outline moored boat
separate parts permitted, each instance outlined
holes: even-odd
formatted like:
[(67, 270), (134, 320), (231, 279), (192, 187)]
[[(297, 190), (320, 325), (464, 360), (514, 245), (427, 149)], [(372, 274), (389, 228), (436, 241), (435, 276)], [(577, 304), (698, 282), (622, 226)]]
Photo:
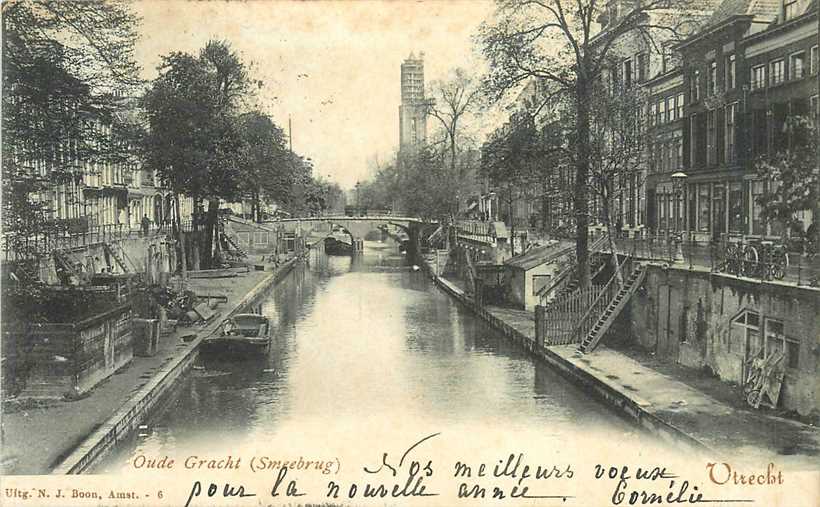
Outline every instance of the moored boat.
[(225, 352), (233, 354), (265, 354), (269, 351), (272, 339), (272, 332), (270, 320), (266, 316), (257, 314), (238, 314), (224, 321), (218, 333), (203, 340), (202, 346), (206, 352)]
[(330, 236), (324, 239), (324, 248), (327, 255), (341, 256), (350, 255), (352, 252), (352, 245), (348, 242), (333, 236)]

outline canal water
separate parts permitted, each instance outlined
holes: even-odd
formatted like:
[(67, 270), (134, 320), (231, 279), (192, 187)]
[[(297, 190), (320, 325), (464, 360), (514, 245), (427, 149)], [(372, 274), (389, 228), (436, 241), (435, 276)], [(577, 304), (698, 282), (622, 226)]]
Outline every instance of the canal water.
[(271, 318), (277, 331), (269, 355), (254, 361), (237, 361), (226, 358), (204, 358), (132, 440), (119, 448), (98, 467), (96, 473), (116, 473), (139, 468), (146, 457), (172, 456), (180, 461), (189, 456), (257, 455), (289, 452), (308, 457), (312, 452), (338, 457), (361, 445), (399, 452), (397, 438), (412, 444), (421, 436), (440, 432), (441, 437), (479, 447), (486, 444), (512, 452), (536, 446), (562, 452), (606, 442), (623, 451), (629, 446), (641, 449), (649, 437), (550, 369), (534, 360), (440, 291), (421, 271), (406, 264), (394, 242), (367, 242), (364, 255), (356, 257), (329, 257), (313, 251), (308, 265), (297, 268), (263, 300), (260, 311)]

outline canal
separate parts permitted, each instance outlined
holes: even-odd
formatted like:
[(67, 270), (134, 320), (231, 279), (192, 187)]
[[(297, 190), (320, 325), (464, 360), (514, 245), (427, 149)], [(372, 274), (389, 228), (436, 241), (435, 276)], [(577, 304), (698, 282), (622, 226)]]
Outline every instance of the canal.
[(298, 267), (263, 300), (260, 310), (273, 319), (277, 332), (269, 355), (253, 362), (203, 357), (174, 393), (127, 444), (121, 446), (98, 467), (96, 473), (116, 473), (135, 468), (137, 456), (170, 456), (178, 458), (283, 452), (345, 456), (354, 446), (388, 444), (400, 437), (411, 443), (427, 433), (439, 432), (445, 437), (462, 440), (495, 438), (493, 446), (543, 446), (556, 449), (607, 442), (622, 451), (628, 446), (642, 447), (650, 438), (543, 364), (538, 363), (436, 288), (423, 272), (406, 265), (394, 242), (367, 242), (365, 253), (357, 258), (325, 256), (313, 251), (308, 266)]

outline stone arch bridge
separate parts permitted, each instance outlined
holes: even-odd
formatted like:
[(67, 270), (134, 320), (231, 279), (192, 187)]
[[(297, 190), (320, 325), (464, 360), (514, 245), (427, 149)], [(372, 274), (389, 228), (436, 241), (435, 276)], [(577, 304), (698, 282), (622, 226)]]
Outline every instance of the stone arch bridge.
[(353, 245), (360, 245), (362, 241), (369, 232), (381, 229), (388, 226), (394, 226), (404, 231), (408, 236), (410, 246), (414, 252), (418, 252), (419, 240), (422, 230), (430, 227), (434, 229), (438, 226), (437, 222), (426, 221), (418, 218), (387, 215), (379, 216), (331, 216), (296, 218), (282, 219), (269, 223), (281, 226), (285, 232), (298, 233), (313, 233), (329, 235), (332, 230), (332, 226), (337, 226), (344, 230), (351, 238)]

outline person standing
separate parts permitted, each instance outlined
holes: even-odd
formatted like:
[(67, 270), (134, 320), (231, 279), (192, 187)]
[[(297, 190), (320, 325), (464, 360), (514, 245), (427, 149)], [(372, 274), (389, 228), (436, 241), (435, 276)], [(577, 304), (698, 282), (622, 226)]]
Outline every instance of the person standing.
[(144, 215), (141, 221), (141, 225), (143, 236), (148, 236), (149, 229), (150, 225), (150, 219), (146, 216), (148, 215)]

